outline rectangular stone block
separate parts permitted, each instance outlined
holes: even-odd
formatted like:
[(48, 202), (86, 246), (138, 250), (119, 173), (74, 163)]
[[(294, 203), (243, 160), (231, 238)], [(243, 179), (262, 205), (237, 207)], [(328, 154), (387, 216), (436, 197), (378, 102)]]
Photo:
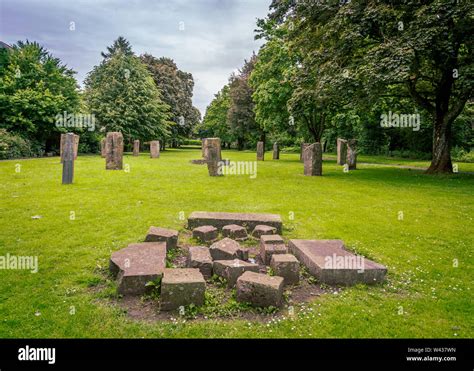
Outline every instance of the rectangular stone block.
[(300, 148), (301, 146), (300, 151), (300, 161), (304, 163), (304, 155), (306, 147), (310, 145), (309, 143), (301, 143)]
[(337, 140), (337, 164), (342, 166), (346, 164), (347, 156), (347, 140), (339, 138)]
[(260, 255), (262, 262), (266, 265), (270, 265), (271, 259), (273, 255), (280, 254), (287, 254), (287, 248), (283, 241), (277, 240), (278, 239), (267, 241), (267, 237), (276, 237), (274, 236), (262, 236), (260, 240)]
[[(64, 151), (66, 140), (66, 136), (70, 133), (65, 133), (67, 134), (61, 134), (60, 141), (60, 160), (62, 164), (64, 156)], [(72, 133), (74, 137), (73, 140), (73, 148), (74, 160), (76, 160), (78, 155), (78, 148), (80, 136)]]
[(108, 132), (106, 139), (106, 170), (123, 170), (123, 154), (124, 146), (123, 137), (120, 132)]
[[(74, 149), (75, 151), (74, 143), (75, 139), (74, 134), (70, 133), (64, 135), (63, 151), (62, 156), (63, 171), (62, 172), (62, 184), (73, 184), (74, 168), (74, 162), (75, 158)], [(63, 138), (60, 139), (63, 140)]]
[(277, 254), (272, 256), (270, 264), (273, 272), (276, 276), (283, 277), (286, 285), (291, 285), (298, 284), (299, 282), (300, 263), (294, 255), (288, 254)]
[(221, 230), (225, 225), (236, 224), (245, 227), (248, 231), (252, 231), (257, 225), (268, 225), (277, 228), (278, 233), (281, 233), (282, 229), (282, 220), (280, 215), (274, 214), (239, 213), (208, 212), (196, 211), (191, 214), (188, 219), (188, 228), (193, 229), (200, 226), (209, 225), (213, 226)]
[(242, 248), (238, 242), (229, 238), (225, 238), (217, 242), (216, 242), (210, 246), (210, 252), (213, 260), (232, 260), (236, 259), (247, 260), (248, 258), (248, 249)]
[(187, 263), (187, 268), (197, 268), (206, 279), (211, 279), (213, 272), (213, 263), (209, 248), (201, 246), (192, 246), (188, 248)]
[(259, 141), (257, 144), (257, 161), (264, 161), (265, 149), (265, 144), (263, 141)]
[(232, 260), (218, 260), (214, 261), (213, 266), (213, 271), (216, 275), (226, 279), (228, 287), (233, 287), (236, 283), (238, 278), (246, 271), (259, 272), (259, 268), (258, 264), (250, 263), (238, 259)]
[(150, 144), (150, 158), (154, 158), (153, 159), (161, 157), (160, 156), (160, 142), (158, 141), (151, 141)]
[(356, 170), (357, 168), (357, 140), (352, 139), (347, 141), (347, 161), (346, 161), (349, 170)]
[(239, 302), (244, 302), (259, 307), (270, 307), (268, 306), (280, 307), (283, 303), (283, 294), (284, 280), (282, 277), (274, 276), (270, 276), (263, 274), (247, 271), (240, 276), (237, 280), (237, 289), (236, 300)]
[(304, 176), (322, 176), (322, 148), (320, 143), (315, 143), (306, 147), (304, 154)]
[(339, 240), (290, 240), (289, 245), (290, 252), (294, 254), (303, 265), (307, 267), (310, 273), (324, 283), (329, 284), (354, 285), (359, 283), (372, 284), (383, 282), (387, 271), (386, 267), (363, 257), (354, 254), (346, 250), (343, 241)]
[(165, 269), (164, 272), (161, 284), (160, 309), (164, 311), (168, 311), (178, 309), (182, 306), (184, 307), (193, 304), (197, 306), (200, 306), (204, 304), (205, 294), (205, 280), (199, 269), (189, 268), (184, 268), (180, 269)]
[(222, 176), (222, 172), (219, 169), (219, 164), (222, 160), (221, 153), (221, 142), (219, 138), (207, 138), (205, 142), (206, 148), (206, 157), (208, 169), (209, 176)]
[(275, 142), (273, 145), (273, 160), (278, 160), (280, 159), (280, 155), (279, 144)]
[(178, 238), (178, 231), (174, 230), (156, 227), (150, 227), (145, 240), (147, 242), (165, 242), (167, 247), (167, 251), (177, 248)]
[(134, 140), (133, 151), (133, 156), (139, 156), (140, 150), (140, 141), (138, 140)]

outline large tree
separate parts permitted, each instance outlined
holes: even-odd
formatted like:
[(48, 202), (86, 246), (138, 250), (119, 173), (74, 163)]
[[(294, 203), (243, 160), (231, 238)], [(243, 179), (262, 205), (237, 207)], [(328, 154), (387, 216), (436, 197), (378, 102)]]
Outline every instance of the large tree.
[[(85, 82), (85, 100), (91, 113), (95, 115), (98, 125), (105, 131), (121, 131), (129, 143), (134, 139), (150, 140), (161, 139), (169, 134), (169, 106), (162, 101), (161, 93), (155, 84), (146, 67), (137, 57), (121, 47), (108, 47), (109, 52), (99, 66), (95, 66), (88, 75)], [(118, 44), (117, 40), (114, 45)]]

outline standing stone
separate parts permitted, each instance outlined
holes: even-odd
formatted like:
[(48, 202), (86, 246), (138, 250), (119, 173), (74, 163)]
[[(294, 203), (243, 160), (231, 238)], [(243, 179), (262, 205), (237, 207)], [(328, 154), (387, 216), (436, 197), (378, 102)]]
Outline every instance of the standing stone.
[(140, 141), (138, 140), (134, 140), (133, 152), (133, 156), (139, 156), (140, 148)]
[(206, 157), (209, 175), (212, 176), (220, 176), (223, 174), (219, 170), (219, 164), (222, 160), (221, 155), (221, 142), (219, 138), (207, 138), (205, 142), (206, 142)]
[(108, 132), (106, 140), (106, 170), (123, 170), (123, 154), (124, 146), (122, 133), (118, 132)]
[(353, 139), (347, 141), (347, 163), (349, 171), (350, 170), (356, 170), (357, 166), (357, 140)]
[(306, 148), (311, 144), (308, 143), (301, 143), (300, 157), (300, 161), (303, 162), (304, 162), (304, 152)]
[(73, 184), (74, 162), (74, 134), (69, 133), (63, 135), (65, 136), (62, 157), (63, 161), (62, 184)]
[(75, 134), (74, 137), (74, 159), (77, 159), (78, 153), (78, 148), (79, 144), (80, 136)]
[(307, 147), (306, 147), (304, 155), (304, 176), (322, 176), (322, 148), (320, 143), (315, 143)]
[(153, 158), (159, 158), (160, 156), (160, 142), (158, 141), (151, 141), (150, 144), (150, 157)]
[(202, 141), (202, 157), (203, 159), (207, 159), (207, 138), (203, 138)]
[(337, 140), (337, 164), (342, 166), (346, 164), (347, 152), (347, 140), (339, 138)]
[(101, 157), (104, 158), (106, 157), (106, 140), (104, 137), (101, 141)]
[(279, 160), (280, 156), (280, 152), (278, 143), (276, 141), (273, 146), (273, 160)]
[[(66, 139), (67, 134), (61, 134), (60, 143), (60, 162), (63, 163), (64, 150)], [(73, 134), (74, 136), (73, 150), (74, 152), (74, 159), (77, 159), (78, 148), (79, 142), (79, 135)]]
[(265, 146), (263, 141), (259, 141), (257, 144), (257, 161), (264, 161), (265, 150)]

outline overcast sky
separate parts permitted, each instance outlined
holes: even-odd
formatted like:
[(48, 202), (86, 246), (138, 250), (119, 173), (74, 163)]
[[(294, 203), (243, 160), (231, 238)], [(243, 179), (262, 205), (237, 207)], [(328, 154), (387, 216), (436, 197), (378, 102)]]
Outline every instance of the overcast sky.
[(174, 59), (180, 69), (193, 74), (195, 81), (194, 104), (204, 113), (213, 96), (227, 81), (230, 74), (242, 66), (244, 60), (259, 49), (261, 42), (254, 40), (254, 31), (257, 18), (262, 18), (268, 13), (269, 0), (7, 0), (0, 0), (0, 40), (11, 45), (19, 40), (37, 41), (48, 49), (51, 53), (77, 72), (76, 78), (81, 85), (87, 73), (101, 61), (100, 53), (120, 35), (128, 39), (137, 55), (147, 52), (157, 57), (164, 56)]

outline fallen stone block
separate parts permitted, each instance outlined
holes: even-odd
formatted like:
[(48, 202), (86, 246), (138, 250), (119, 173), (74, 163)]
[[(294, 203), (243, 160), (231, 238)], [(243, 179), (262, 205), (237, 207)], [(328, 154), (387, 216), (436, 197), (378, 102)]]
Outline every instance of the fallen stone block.
[(225, 238), (217, 242), (216, 242), (210, 246), (210, 252), (213, 260), (233, 260), (235, 259), (248, 260), (248, 250), (242, 248), (238, 242), (229, 238)]
[(283, 277), (285, 285), (293, 285), (299, 283), (299, 279), (300, 263), (294, 255), (288, 254), (273, 254), (271, 260), (270, 265), (273, 271), (276, 276)]
[(250, 263), (237, 259), (232, 260), (218, 260), (214, 261), (213, 265), (213, 269), (214, 273), (218, 276), (226, 279), (228, 287), (233, 287), (236, 283), (238, 278), (246, 271), (259, 272), (259, 268), (258, 264)]
[(283, 303), (283, 294), (284, 280), (282, 277), (274, 276), (270, 276), (263, 274), (247, 271), (240, 276), (237, 280), (237, 289), (236, 300), (239, 302), (243, 302), (248, 303), (254, 306), (263, 307), (270, 307), (268, 306), (280, 307)]
[(233, 225), (228, 225), (223, 227), (222, 232), (224, 237), (228, 237), (235, 240), (245, 240), (248, 238), (247, 231), (244, 227), (238, 225), (232, 224)]
[(145, 240), (147, 242), (160, 242), (162, 241), (166, 243), (167, 249), (168, 251), (177, 247), (178, 239), (178, 231), (174, 230), (156, 227), (151, 226), (149, 230)]
[(252, 233), (252, 236), (255, 238), (259, 239), (261, 236), (266, 235), (272, 235), (277, 234), (277, 228), (271, 226), (265, 225), (256, 225)]
[(216, 240), (218, 236), (218, 229), (212, 226), (201, 226), (203, 227), (198, 227), (193, 229), (193, 238), (195, 238), (202, 242), (210, 242)]
[(160, 309), (164, 311), (168, 311), (177, 309), (192, 304), (199, 306), (204, 305), (205, 291), (205, 280), (199, 269), (187, 268), (183, 268), (181, 269), (165, 269), (164, 272), (161, 284)]
[(197, 268), (206, 279), (211, 278), (213, 273), (213, 263), (211, 255), (208, 247), (197, 246), (193, 246), (188, 248), (187, 265), (188, 268)]
[(280, 215), (274, 214), (238, 213), (208, 212), (197, 211), (191, 214), (188, 219), (188, 228), (191, 229), (205, 225), (212, 225), (220, 230), (225, 226), (232, 224), (243, 226), (249, 230), (253, 230), (258, 225), (267, 225), (276, 228), (278, 233), (281, 233), (282, 227), (282, 221)]
[(262, 262), (266, 265), (270, 265), (271, 259), (273, 255), (280, 254), (287, 254), (287, 248), (281, 236), (262, 236), (260, 240), (260, 255)]
[(113, 253), (110, 260), (109, 265), (110, 270), (113, 275), (118, 281), (118, 293), (124, 295), (141, 295), (147, 292), (146, 284), (151, 281), (161, 278), (166, 267), (166, 244), (163, 242), (144, 243), (132, 244), (125, 248)]
[(294, 254), (303, 265), (307, 267), (310, 273), (319, 279), (323, 283), (334, 285), (338, 284), (345, 285), (354, 285), (359, 283), (372, 284), (383, 282), (387, 271), (386, 267), (361, 256), (358, 256), (346, 250), (343, 241), (339, 240), (290, 240), (289, 245), (290, 252)]

